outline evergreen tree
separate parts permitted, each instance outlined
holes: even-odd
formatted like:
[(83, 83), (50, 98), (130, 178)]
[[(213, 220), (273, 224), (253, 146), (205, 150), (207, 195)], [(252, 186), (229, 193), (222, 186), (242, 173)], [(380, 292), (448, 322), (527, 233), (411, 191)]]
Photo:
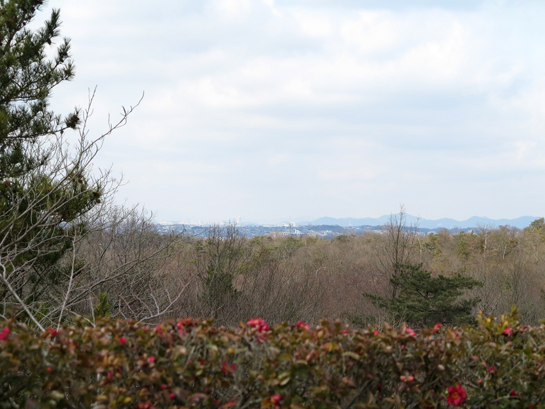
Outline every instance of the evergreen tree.
[(432, 277), (431, 272), (423, 270), (421, 265), (398, 265), (400, 274), (391, 278), (390, 282), (393, 287), (398, 289), (398, 297), (386, 299), (375, 294), (364, 293), (365, 297), (371, 300), (374, 305), (387, 309), (393, 319), (407, 322), (413, 326), (431, 326), (438, 322), (443, 324), (452, 325), (470, 324), (473, 320), (472, 310), (480, 300), (478, 298), (464, 299), (458, 299), (464, 294), (464, 290), (470, 289), (483, 284), (469, 277), (456, 273), (447, 277), (442, 275)]
[(32, 31), (27, 27), (44, 4), (45, 0), (0, 0), (0, 272), (1, 276), (0, 299), (4, 305), (26, 306), (26, 313), (30, 315), (28, 305), (45, 302), (55, 285), (62, 285), (66, 275), (59, 263), (66, 251), (72, 248), (75, 238), (85, 232), (85, 225), (81, 218), (98, 204), (103, 193), (104, 180), (94, 180), (88, 176), (88, 167), (97, 150), (96, 145), (85, 141), (85, 132), (80, 133), (79, 143), (70, 151), (62, 136), (65, 130), (79, 128), (81, 112), (77, 109), (63, 119), (50, 110), (49, 101), (53, 88), (74, 77), (74, 66), (70, 57), (70, 43), (68, 39), (59, 40), (60, 14), (54, 9), (42, 28)]
[[(78, 110), (72, 113), (63, 120), (49, 109), (49, 99), (53, 88), (64, 81), (71, 80), (74, 76), (74, 66), (70, 57), (70, 42), (65, 38), (57, 47), (55, 44), (59, 35), (60, 18), (59, 10), (53, 10), (50, 18), (40, 30), (32, 31), (26, 27), (44, 4), (44, 0), (0, 0), (0, 180), (19, 177), (48, 158), (28, 156), (28, 143), (36, 143), (40, 138), (61, 133), (68, 128), (75, 129), (80, 122)], [(46, 53), (56, 50), (56, 55), (51, 59), (46, 58)]]

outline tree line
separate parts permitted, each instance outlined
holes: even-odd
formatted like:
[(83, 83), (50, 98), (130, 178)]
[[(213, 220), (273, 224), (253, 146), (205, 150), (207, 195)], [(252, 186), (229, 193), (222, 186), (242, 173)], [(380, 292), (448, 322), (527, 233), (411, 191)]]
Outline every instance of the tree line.
[(381, 325), (385, 320), (399, 326), (404, 320), (415, 326), (433, 325), (435, 320), (454, 325), (471, 322), (478, 310), (498, 316), (509, 311), (512, 304), (518, 305), (523, 322), (534, 323), (545, 317), (544, 268), (545, 226), (542, 218), (525, 229), (480, 227), (478, 232), (451, 234), (447, 230), (423, 236), (406, 224), (404, 209), (392, 216), (380, 232), (369, 232), (360, 236), (343, 235), (327, 241), (309, 237), (293, 238), (243, 237), (235, 225), (210, 227), (204, 239), (185, 234), (157, 234), (152, 216), (137, 207), (129, 208), (116, 205), (114, 198), (119, 184), (109, 170), (98, 171), (92, 167), (104, 139), (124, 125), (137, 106), (125, 108), (117, 121), (108, 124), (105, 131), (92, 139), (88, 125), (95, 93), (90, 91), (88, 105), (62, 117), (49, 109), (52, 89), (75, 76), (69, 39), (60, 40), (60, 11), (54, 10), (42, 28), (31, 30), (27, 27), (44, 5), (44, 0), (0, 0), (0, 317), (22, 320), (38, 328), (57, 327), (77, 316), (92, 325), (102, 316), (117, 317), (152, 323), (174, 316), (214, 317), (219, 324), (237, 324), (259, 316), (270, 322), (293, 321), (317, 322), (322, 318), (341, 319), (356, 325)]

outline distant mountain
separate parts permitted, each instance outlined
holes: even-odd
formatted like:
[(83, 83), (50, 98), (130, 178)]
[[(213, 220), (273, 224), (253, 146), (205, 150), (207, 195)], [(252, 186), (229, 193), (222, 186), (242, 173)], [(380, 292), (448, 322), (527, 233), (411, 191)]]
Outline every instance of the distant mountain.
[[(485, 217), (479, 217), (475, 216), (463, 221), (459, 221), (449, 218), (444, 218), (436, 220), (432, 220), (420, 218), (407, 214), (406, 217), (408, 226), (418, 224), (418, 227), (431, 229), (444, 228), (450, 229), (457, 228), (469, 228), (482, 226), (491, 227), (497, 227), (501, 225), (507, 225), (519, 228), (526, 228), (529, 224), (540, 217), (525, 216), (514, 219), (492, 219)], [(299, 225), (337, 225), (345, 227), (350, 226), (377, 226), (384, 225), (389, 219), (391, 215), (385, 215), (377, 218), (338, 218), (324, 217), (311, 221), (300, 222)]]

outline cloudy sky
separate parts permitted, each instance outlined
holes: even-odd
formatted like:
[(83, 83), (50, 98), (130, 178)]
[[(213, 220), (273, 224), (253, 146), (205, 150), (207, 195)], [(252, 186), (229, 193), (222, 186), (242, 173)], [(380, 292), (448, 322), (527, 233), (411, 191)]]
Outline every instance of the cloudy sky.
[(375, 217), (397, 211), (401, 202), (409, 213), (430, 219), (450, 217), (460, 220), (476, 215), (494, 218), (544, 215), (545, 202), (545, 78), (545, 3), (540, 1), (420, 0), (125, 0), (52, 0), (36, 20), (45, 19), (52, 7), (61, 9), (62, 35), (71, 37), (77, 78), (56, 88), (51, 103), (58, 112), (68, 112), (74, 105), (85, 106), (88, 89), (98, 86), (91, 133), (97, 135), (106, 128), (108, 112), (115, 118), (123, 106), (130, 106), (146, 95), (127, 125), (107, 139), (96, 164), (109, 168), (130, 182), (119, 191), (119, 202), (138, 203), (157, 213), (157, 221), (221, 221), (240, 217), (242, 221), (270, 221), (322, 217)]

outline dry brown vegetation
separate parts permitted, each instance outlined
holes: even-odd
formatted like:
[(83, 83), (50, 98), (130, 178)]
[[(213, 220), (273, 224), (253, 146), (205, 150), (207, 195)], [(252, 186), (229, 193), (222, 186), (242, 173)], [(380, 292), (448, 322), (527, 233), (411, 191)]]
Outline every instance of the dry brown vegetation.
[[(545, 316), (545, 228), (539, 220), (524, 230), (506, 227), (494, 228), (481, 227), (477, 232), (452, 234), (446, 230), (421, 236), (405, 226), (402, 212), (391, 219), (381, 232), (369, 232), (360, 236), (339, 236), (332, 240), (304, 237), (298, 238), (242, 237), (234, 226), (212, 227), (205, 238), (182, 236), (175, 240), (140, 228), (140, 236), (133, 231), (130, 241), (122, 233), (117, 236), (119, 243), (111, 245), (111, 253), (120, 252), (111, 259), (119, 261), (122, 255), (130, 253), (135, 257), (135, 249), (130, 249), (131, 243), (138, 243), (138, 252), (152, 257), (135, 267), (113, 286), (99, 290), (109, 294), (108, 314), (141, 319), (150, 322), (172, 316), (214, 317), (218, 323), (235, 325), (254, 317), (260, 317), (272, 323), (281, 321), (317, 323), (322, 318), (346, 320), (355, 325), (379, 324), (390, 319), (386, 312), (375, 307), (362, 295), (366, 292), (392, 298), (396, 294), (389, 281), (400, 263), (420, 264), (435, 275), (461, 273), (481, 281), (484, 285), (468, 292), (467, 297), (480, 297), (476, 310), (496, 316), (509, 312), (513, 304), (518, 305), (523, 323), (534, 324)], [(94, 305), (98, 302), (100, 292), (95, 292)], [(113, 260), (103, 267), (113, 268)], [(92, 243), (97, 237), (90, 237), (88, 242)]]

